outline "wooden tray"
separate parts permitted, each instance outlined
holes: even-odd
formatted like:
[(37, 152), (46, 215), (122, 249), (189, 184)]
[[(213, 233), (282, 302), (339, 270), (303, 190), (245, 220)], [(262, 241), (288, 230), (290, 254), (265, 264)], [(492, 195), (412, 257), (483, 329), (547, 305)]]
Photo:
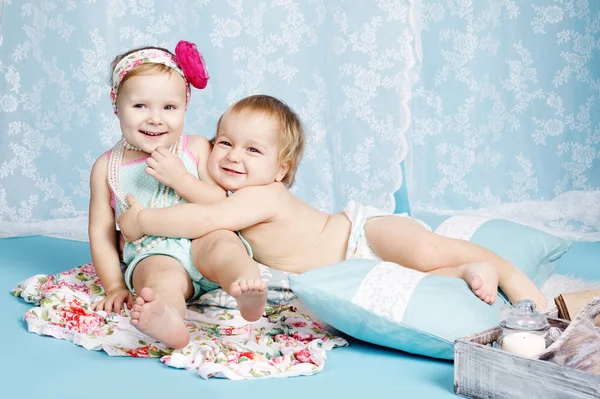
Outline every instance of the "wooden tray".
[[(455, 341), (454, 384), (454, 390), (457, 395), (477, 399), (531, 399), (535, 398), (550, 399), (600, 399), (600, 375), (586, 372), (562, 366), (549, 362), (521, 356), (491, 346), (500, 336), (502, 328), (497, 327)], [(563, 330), (569, 325), (569, 321), (553, 318), (548, 318), (550, 325)]]

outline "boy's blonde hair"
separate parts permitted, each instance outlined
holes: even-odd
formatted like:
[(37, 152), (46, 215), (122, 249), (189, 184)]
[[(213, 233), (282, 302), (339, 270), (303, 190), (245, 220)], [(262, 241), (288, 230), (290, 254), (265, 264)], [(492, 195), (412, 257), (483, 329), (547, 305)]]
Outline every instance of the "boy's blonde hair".
[[(289, 167), (288, 171), (282, 180), (282, 182), (288, 189), (293, 185), (298, 167), (301, 161), (304, 149), (304, 132), (298, 115), (286, 104), (282, 101), (274, 97), (266, 95), (253, 95), (240, 100), (228, 109), (226, 113), (231, 112), (238, 113), (249, 110), (264, 113), (271, 117), (275, 118), (279, 126), (279, 148), (278, 159), (281, 164), (287, 163)], [(221, 127), (221, 123), (223, 116), (218, 120), (217, 131), (217, 137)], [(210, 142), (214, 144), (215, 138)]]
[[(161, 73), (170, 74), (175, 72), (172, 68), (163, 64), (152, 63), (148, 64), (142, 64), (131, 69), (123, 78), (119, 84), (119, 89), (129, 79), (136, 76), (142, 76)], [(175, 55), (170, 51), (164, 48), (155, 46), (147, 46), (145, 47), (135, 48), (116, 56), (110, 65), (111, 72), (110, 84), (112, 88), (114, 82), (112, 78), (115, 68), (120, 61), (127, 56), (135, 52), (142, 50), (154, 49), (163, 51), (175, 57)]]

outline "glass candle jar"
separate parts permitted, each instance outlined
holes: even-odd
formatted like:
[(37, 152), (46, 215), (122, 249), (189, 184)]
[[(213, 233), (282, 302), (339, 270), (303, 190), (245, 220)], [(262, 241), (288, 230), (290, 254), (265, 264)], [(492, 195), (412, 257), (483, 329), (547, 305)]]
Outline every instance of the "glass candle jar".
[(535, 303), (530, 300), (520, 300), (512, 310), (507, 315), (505, 319), (501, 321), (502, 334), (498, 341), (501, 347), (506, 351), (524, 356), (532, 357), (538, 355), (546, 349), (546, 336), (550, 327), (547, 319), (545, 315), (535, 310)]

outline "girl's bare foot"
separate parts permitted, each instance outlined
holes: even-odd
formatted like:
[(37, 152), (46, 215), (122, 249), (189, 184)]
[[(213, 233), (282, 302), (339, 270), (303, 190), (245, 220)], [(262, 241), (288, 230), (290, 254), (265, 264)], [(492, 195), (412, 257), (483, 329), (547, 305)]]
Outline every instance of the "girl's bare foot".
[(229, 294), (234, 297), (238, 305), (242, 317), (248, 321), (256, 321), (263, 315), (267, 299), (267, 290), (266, 283), (259, 279), (247, 279), (241, 278), (232, 283), (229, 290)]
[(462, 273), (463, 278), (471, 288), (474, 294), (483, 301), (489, 304), (493, 304), (496, 300), (498, 289), (498, 274), (496, 268), (492, 264), (485, 262), (479, 262), (475, 263), (465, 264), (459, 267)]
[(183, 320), (177, 310), (167, 305), (167, 303), (160, 298), (153, 289), (146, 287), (141, 290), (133, 305), (131, 315), (131, 324), (144, 333), (170, 347), (176, 349), (182, 349), (190, 342), (190, 334)]

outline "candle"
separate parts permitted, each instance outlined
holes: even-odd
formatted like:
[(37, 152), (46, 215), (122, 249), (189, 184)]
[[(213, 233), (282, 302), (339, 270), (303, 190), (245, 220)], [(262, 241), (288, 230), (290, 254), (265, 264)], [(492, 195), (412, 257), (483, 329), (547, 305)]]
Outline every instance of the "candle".
[(507, 351), (524, 356), (532, 357), (537, 355), (545, 350), (546, 346), (545, 338), (543, 336), (528, 332), (518, 332), (516, 333), (508, 334), (502, 338), (502, 348)]

